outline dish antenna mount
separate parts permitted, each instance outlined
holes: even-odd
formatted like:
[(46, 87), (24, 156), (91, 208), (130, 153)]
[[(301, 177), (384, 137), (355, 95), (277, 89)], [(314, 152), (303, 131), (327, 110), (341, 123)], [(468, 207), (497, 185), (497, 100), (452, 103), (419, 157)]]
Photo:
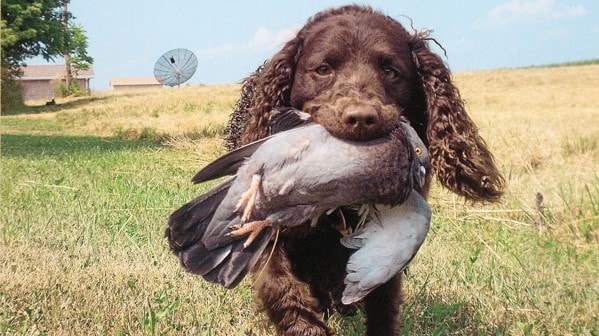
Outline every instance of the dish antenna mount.
[(161, 56), (160, 56), (154, 67), (154, 75), (157, 81), (163, 85), (172, 86), (178, 86), (191, 78), (195, 72), (197, 67), (197, 58), (190, 50), (179, 48), (168, 51)]

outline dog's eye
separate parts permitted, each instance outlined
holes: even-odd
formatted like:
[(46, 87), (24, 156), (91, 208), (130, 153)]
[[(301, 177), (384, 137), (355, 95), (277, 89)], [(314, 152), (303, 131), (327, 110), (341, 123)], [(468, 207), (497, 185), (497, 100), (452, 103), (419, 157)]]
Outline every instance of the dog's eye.
[(316, 73), (321, 76), (326, 76), (331, 74), (332, 72), (332, 68), (330, 65), (326, 64), (322, 64), (315, 69)]
[(399, 71), (393, 67), (387, 66), (383, 69), (383, 75), (385, 79), (392, 81), (398, 79), (400, 76)]

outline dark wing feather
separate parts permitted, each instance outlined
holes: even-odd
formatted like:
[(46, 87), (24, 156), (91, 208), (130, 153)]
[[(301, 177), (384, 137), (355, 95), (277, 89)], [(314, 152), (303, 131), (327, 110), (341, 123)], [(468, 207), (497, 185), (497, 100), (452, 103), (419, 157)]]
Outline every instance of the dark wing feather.
[(170, 247), (173, 252), (178, 252), (185, 249), (190, 246), (196, 244), (202, 239), (211, 220), (216, 210), (226, 195), (233, 180), (232, 178), (215, 187), (208, 192), (184, 205), (170, 215), (165, 235), (166, 234)]
[(289, 107), (280, 107), (269, 112), (268, 117), (268, 127), (271, 134), (282, 132), (300, 126), (304, 125), (312, 121), (311, 115), (305, 112)]
[(240, 217), (231, 209), (231, 217), (220, 220), (214, 217), (218, 208), (223, 206), (227, 207), (232, 206), (225, 199), (235, 177), (232, 177), (201, 196), (189, 202), (173, 213), (169, 218), (166, 234), (171, 249), (179, 258), (182, 266), (191, 273), (203, 276), (208, 281), (218, 283), (228, 288), (236, 286), (253, 267), (272, 236), (273, 229), (269, 228), (264, 230), (250, 246), (243, 248), (245, 239), (231, 237), (227, 235), (231, 227)]
[(238, 284), (253, 267), (268, 244), (273, 234), (273, 228), (268, 228), (262, 231), (254, 242), (248, 247), (243, 247), (244, 241), (235, 241), (234, 243), (213, 249), (207, 249), (201, 242), (191, 246), (185, 250), (178, 253), (181, 264), (185, 269), (194, 274), (201, 275), (207, 281), (220, 284), (227, 288), (233, 288)]
[(236, 286), (254, 266), (262, 253), (267, 246), (275, 231), (271, 228), (265, 228), (259, 235), (253, 243), (249, 246), (244, 248), (243, 245), (244, 241), (238, 241), (231, 245), (227, 246), (232, 248), (229, 254), (218, 266), (213, 268), (210, 272), (203, 275), (204, 279), (211, 282), (220, 284), (227, 288), (232, 288)]
[(219, 266), (230, 254), (233, 247), (233, 244), (215, 249), (208, 249), (200, 242), (197, 243), (184, 250), (177, 253), (182, 266), (188, 271), (194, 274), (201, 275), (203, 276)]
[(196, 184), (229, 175), (234, 175), (245, 160), (253, 154), (267, 138), (265, 138), (241, 147), (220, 157), (203, 168), (192, 178), (192, 182)]

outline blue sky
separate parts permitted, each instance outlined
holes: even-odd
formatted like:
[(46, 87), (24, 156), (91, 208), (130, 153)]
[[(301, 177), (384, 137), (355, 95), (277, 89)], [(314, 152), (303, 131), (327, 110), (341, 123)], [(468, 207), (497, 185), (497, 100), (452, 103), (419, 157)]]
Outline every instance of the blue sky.
[[(321, 0), (286, 1), (264, 0), (243, 1), (183, 0), (156, 1), (138, 0), (72, 0), (69, 9), (87, 32), (89, 43), (88, 53), (94, 58), (95, 76), (91, 83), (92, 90), (108, 90), (110, 79), (118, 77), (152, 77), (154, 64), (162, 53), (175, 48), (185, 48), (193, 51), (198, 59), (198, 69), (189, 84), (215, 84), (239, 82), (278, 50), (306, 21), (308, 17), (325, 8), (351, 3), (351, 1)], [(409, 26), (411, 18), (416, 29), (434, 29), (433, 35), (447, 50), (446, 61), (454, 72), (527, 66), (599, 58), (599, 0), (470, 0), (456, 1), (434, 0), (405, 1), (391, 0), (374, 0), (369, 2), (355, 2), (370, 5)], [(39, 60), (31, 60), (28, 64), (40, 64)]]

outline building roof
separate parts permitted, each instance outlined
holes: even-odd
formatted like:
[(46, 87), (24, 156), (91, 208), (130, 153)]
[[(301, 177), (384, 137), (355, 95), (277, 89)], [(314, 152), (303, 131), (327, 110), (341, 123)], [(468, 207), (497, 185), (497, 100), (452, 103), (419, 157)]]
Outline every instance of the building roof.
[[(57, 65), (53, 64), (46, 65), (29, 65), (21, 68), (23, 74), (20, 78), (20, 80), (50, 80), (58, 78), (61, 78), (65, 76), (65, 64), (59, 64)], [(89, 79), (94, 77), (93, 65), (87, 70), (82, 70), (78, 71), (72, 70), (72, 74), (73, 78), (80, 79)]]
[(135, 86), (156, 85), (161, 85), (161, 83), (157, 81), (154, 77), (132, 77), (130, 78), (112, 78), (109, 85), (113, 87), (116, 86)]

